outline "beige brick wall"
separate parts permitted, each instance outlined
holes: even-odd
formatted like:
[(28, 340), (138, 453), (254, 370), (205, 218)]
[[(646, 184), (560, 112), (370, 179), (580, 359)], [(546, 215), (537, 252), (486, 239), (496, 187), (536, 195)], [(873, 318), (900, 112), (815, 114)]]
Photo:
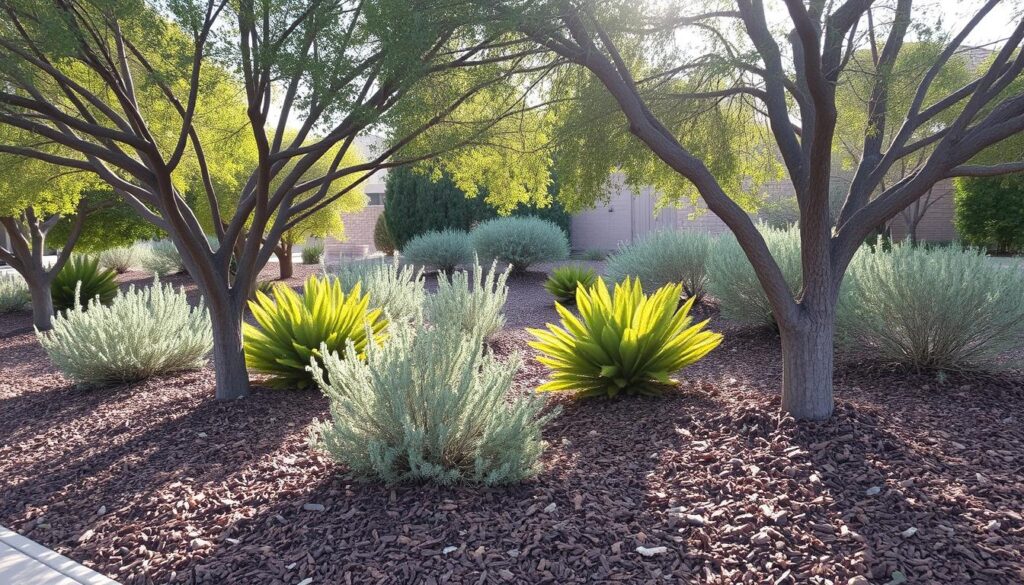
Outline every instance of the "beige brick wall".
[[(918, 225), (917, 236), (919, 241), (944, 242), (955, 241), (958, 237), (954, 223), (954, 187), (951, 180), (945, 180), (936, 184), (931, 193), (933, 203), (928, 206)], [(902, 214), (898, 214), (889, 224), (892, 240), (901, 241), (908, 237), (907, 223)]]
[(377, 251), (373, 241), (374, 228), (378, 218), (382, 214), (384, 209), (383, 205), (369, 205), (359, 212), (343, 214), (346, 238), (343, 242), (329, 237), (325, 245), (325, 251), (328, 262), (334, 261), (340, 256), (360, 256), (364, 254), (372, 254)]

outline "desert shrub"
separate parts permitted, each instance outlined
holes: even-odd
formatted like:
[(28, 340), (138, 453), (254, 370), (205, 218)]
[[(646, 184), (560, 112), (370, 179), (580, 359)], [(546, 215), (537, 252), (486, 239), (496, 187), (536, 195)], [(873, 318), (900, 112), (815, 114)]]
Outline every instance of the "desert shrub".
[(669, 375), (699, 360), (721, 343), (722, 335), (704, 330), (707, 320), (693, 325), (689, 313), (695, 299), (691, 298), (680, 308), (678, 302), (683, 289), (680, 284), (666, 285), (649, 296), (643, 294), (640, 282), (627, 277), (622, 283), (616, 284), (612, 295), (602, 278), (589, 289), (581, 289), (578, 296), (579, 318), (560, 304), (555, 304), (561, 317), (561, 327), (548, 323), (547, 330), (527, 329), (537, 339), (529, 344), (542, 353), (537, 360), (552, 369), (552, 379), (538, 388), (538, 392), (555, 391), (573, 392), (580, 397), (601, 396), (614, 397), (620, 393), (657, 395), (673, 382)]
[(30, 295), (28, 287), (24, 279), (17, 275), (5, 274), (0, 274), (0, 314), (8, 313), (24, 309), (30, 302)]
[(373, 235), (374, 246), (379, 251), (388, 256), (393, 256), (396, 249), (395, 241), (388, 227), (386, 216), (382, 213), (377, 219), (375, 223)]
[(357, 350), (349, 345), (343, 358), (324, 347), (324, 368), (312, 365), (313, 377), (330, 400), (331, 420), (317, 424), (310, 433), (311, 443), (364, 479), (380, 479), (388, 483), (430, 481), (447, 485), (469, 481), (488, 485), (512, 483), (536, 475), (544, 445), (540, 431), (554, 413), (542, 414), (543, 401), (535, 396), (522, 396), (510, 401), (507, 397), (520, 364), (518, 355), (505, 362), (480, 351), (481, 339), (448, 329), (434, 329), (405, 325), (396, 328), (386, 344), (369, 343), (365, 361), (360, 360)]
[(445, 230), (426, 233), (415, 237), (408, 241), (403, 249), (402, 253), (406, 260), (416, 265), (434, 268), (449, 275), (460, 265), (469, 263), (473, 258), (473, 250), (469, 234), (465, 232), (452, 230)]
[(322, 358), (322, 346), (333, 352), (342, 351), (347, 343), (351, 342), (360, 356), (367, 345), (368, 333), (380, 340), (388, 322), (381, 318), (381, 310), (369, 308), (369, 295), (362, 294), (360, 285), (356, 284), (348, 294), (342, 291), (340, 282), (333, 278), (311, 276), (305, 282), (301, 296), (289, 287), (280, 283), (273, 288), (273, 298), (259, 292), (249, 306), (258, 325), (243, 324), (244, 348), (247, 365), (251, 370), (270, 375), (269, 386), (277, 388), (307, 388), (313, 386), (313, 379), (307, 368), (311, 362)]
[(110, 305), (118, 291), (118, 284), (116, 280), (116, 272), (108, 269), (100, 269), (98, 258), (87, 256), (76, 255), (69, 259), (54, 278), (51, 284), (51, 294), (55, 311), (63, 311), (74, 307), (76, 303), (85, 305), (97, 298), (102, 305)]
[[(708, 292), (719, 301), (722, 315), (729, 319), (746, 324), (775, 326), (775, 321), (766, 295), (748, 259), (733, 236), (717, 238), (708, 260)], [(792, 293), (797, 294), (802, 282), (799, 230), (795, 225), (781, 231), (761, 223), (759, 227), (769, 249), (777, 262)]]
[(486, 339), (501, 329), (505, 322), (503, 310), (508, 294), (507, 281), (509, 270), (499, 273), (495, 262), (485, 274), (479, 263), (475, 263), (471, 273), (460, 271), (453, 274), (451, 280), (439, 279), (437, 291), (433, 294), (427, 296), (424, 305), (424, 311), (427, 319), (437, 327), (459, 330), (468, 335)]
[(323, 240), (312, 240), (303, 247), (301, 252), (303, 264), (311, 265), (320, 263), (324, 253), (325, 247)]
[(490, 262), (496, 259), (511, 264), (513, 272), (522, 272), (534, 263), (564, 260), (569, 256), (569, 243), (565, 232), (552, 222), (529, 216), (522, 217), (505, 217), (489, 220), (478, 225), (471, 233), (474, 249), (482, 261)]
[(954, 206), (955, 210), (954, 220), (958, 233), (965, 243), (973, 246), (984, 247), (994, 252), (1005, 253), (1024, 251), (1024, 174), (1015, 174), (1001, 177), (966, 177), (955, 180)]
[(1024, 330), (1024, 277), (1017, 268), (996, 266), (980, 252), (945, 248), (929, 250), (898, 244), (890, 252), (862, 253), (855, 258), (846, 276), (838, 313), (838, 334), (845, 345), (867, 349), (881, 358), (920, 368), (953, 369), (981, 369), (995, 366), (1000, 353), (1018, 346)]
[(152, 286), (137, 289), (133, 286), (117, 295), (108, 307), (92, 302), (87, 310), (80, 304), (54, 318), (52, 331), (36, 334), (54, 365), (67, 377), (79, 383), (90, 385), (141, 380), (151, 376), (202, 367), (212, 346), (212, 336), (208, 313), (202, 305), (192, 307), (184, 293), (155, 280)]
[(139, 249), (134, 245), (112, 248), (102, 251), (99, 255), (99, 266), (105, 269), (113, 270), (119, 274), (122, 274), (129, 271), (134, 267), (139, 264), (140, 256)]
[(571, 304), (575, 302), (577, 288), (581, 286), (585, 288), (592, 286), (597, 279), (597, 273), (592, 269), (584, 266), (574, 265), (556, 267), (544, 284), (545, 289), (553, 296), (555, 300)]
[(609, 256), (609, 252), (607, 250), (599, 249), (588, 249), (583, 251), (581, 255), (582, 259), (590, 261), (603, 261)]
[(181, 256), (173, 242), (169, 240), (156, 240), (140, 246), (140, 264), (145, 271), (161, 276), (182, 273), (185, 269)]
[(676, 230), (659, 230), (639, 241), (623, 247), (619, 251), (608, 258), (605, 273), (611, 281), (619, 282), (628, 277), (640, 280), (649, 291), (657, 290), (668, 284), (681, 283), (685, 298), (695, 297), (699, 303), (704, 294), (707, 282), (707, 262), (714, 240), (705, 233)]
[(342, 264), (331, 271), (339, 279), (343, 290), (347, 293), (358, 283), (362, 283), (362, 289), (370, 298), (370, 307), (382, 308), (390, 321), (409, 321), (421, 314), (423, 303), (426, 295), (422, 278), (422, 269), (416, 270), (410, 265), (401, 266), (397, 258), (390, 261), (372, 260)]

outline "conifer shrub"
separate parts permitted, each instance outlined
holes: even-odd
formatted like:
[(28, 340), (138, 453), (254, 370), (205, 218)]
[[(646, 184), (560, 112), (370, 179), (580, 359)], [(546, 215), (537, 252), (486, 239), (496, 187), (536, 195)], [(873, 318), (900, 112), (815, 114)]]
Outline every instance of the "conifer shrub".
[(99, 264), (101, 268), (112, 270), (119, 274), (126, 273), (139, 264), (140, 258), (139, 248), (134, 244), (133, 245), (112, 248), (102, 251), (99, 255)]
[(547, 330), (529, 328), (528, 332), (536, 339), (529, 344), (540, 352), (538, 361), (552, 369), (552, 379), (538, 388), (538, 392), (558, 391), (575, 393), (578, 397), (616, 397), (619, 393), (657, 395), (674, 383), (669, 375), (698, 361), (722, 342), (722, 334), (703, 330), (708, 321), (693, 324), (689, 312), (696, 299), (692, 297), (680, 308), (678, 302), (683, 289), (680, 284), (666, 285), (649, 296), (643, 293), (641, 283), (628, 277), (621, 283), (616, 284), (611, 294), (602, 278), (589, 289), (580, 288), (577, 295), (578, 317), (559, 303), (555, 306), (561, 318), (561, 326), (547, 323)]
[(504, 362), (481, 350), (482, 339), (446, 327), (427, 329), (420, 324), (396, 326), (386, 344), (368, 343), (363, 361), (356, 348), (350, 344), (341, 355), (322, 347), (323, 364), (312, 363), (312, 376), (330, 401), (331, 420), (319, 423), (311, 430), (310, 442), (363, 479), (380, 480), (390, 484), (427, 481), (448, 485), (459, 483), (508, 484), (532, 477), (540, 470), (539, 458), (544, 447), (540, 431), (556, 412), (542, 413), (543, 400), (534, 395), (507, 398), (520, 363), (517, 355)]
[(469, 234), (465, 232), (454, 230), (443, 230), (423, 234), (415, 237), (408, 241), (402, 251), (403, 256), (407, 261), (419, 266), (432, 268), (446, 274), (451, 274), (458, 266), (467, 264), (473, 260), (473, 250)]
[(556, 267), (544, 284), (545, 289), (558, 301), (568, 304), (574, 304), (578, 287), (588, 288), (596, 282), (598, 274), (592, 269), (584, 266), (574, 265)]
[(30, 295), (28, 287), (24, 279), (17, 275), (5, 274), (0, 274), (0, 314), (8, 313), (23, 310), (30, 302)]
[(492, 219), (479, 224), (471, 233), (474, 250), (483, 262), (498, 260), (508, 263), (514, 272), (524, 272), (530, 265), (541, 262), (552, 262), (566, 259), (569, 255), (569, 242), (566, 233), (554, 223), (533, 216), (505, 217)]
[(703, 297), (707, 283), (707, 264), (714, 240), (705, 233), (677, 230), (659, 230), (639, 241), (624, 247), (608, 258), (605, 273), (611, 281), (620, 282), (629, 277), (640, 280), (651, 293), (671, 283), (681, 283), (684, 297), (688, 298), (695, 297), (698, 303)]
[(308, 369), (312, 361), (322, 359), (322, 348), (337, 352), (343, 350), (347, 343), (353, 344), (358, 355), (362, 354), (370, 337), (382, 340), (387, 321), (381, 318), (382, 310), (370, 308), (370, 295), (363, 294), (360, 283), (355, 284), (347, 295), (342, 289), (341, 284), (336, 278), (311, 276), (305, 282), (301, 296), (286, 285), (280, 283), (273, 287), (273, 298), (257, 291), (255, 300), (248, 302), (257, 326), (243, 324), (244, 348), (247, 366), (254, 371), (269, 375), (268, 385), (273, 388), (300, 389), (313, 387), (313, 379)]
[(1000, 353), (1019, 346), (1024, 330), (1024, 276), (1018, 268), (995, 265), (979, 251), (952, 248), (926, 249), (898, 243), (889, 252), (861, 253), (852, 261), (841, 292), (837, 321), (838, 338), (845, 346), (869, 351), (882, 359), (921, 369), (965, 370), (998, 368)]
[(99, 260), (95, 257), (76, 255), (68, 260), (51, 282), (51, 293), (55, 312), (67, 310), (78, 304), (86, 305), (96, 298), (101, 304), (110, 305), (118, 291), (115, 271), (99, 268)]
[(184, 292), (155, 280), (152, 286), (137, 289), (133, 286), (115, 296), (108, 307), (91, 300), (87, 311), (81, 303), (76, 303), (71, 309), (55, 316), (52, 331), (36, 332), (39, 340), (55, 366), (68, 378), (83, 385), (96, 385), (136, 381), (156, 375), (201, 368), (212, 346), (212, 335), (209, 316), (203, 305), (192, 307)]
[(394, 238), (391, 233), (388, 226), (386, 215), (382, 213), (379, 215), (374, 227), (373, 238), (375, 248), (379, 251), (388, 256), (393, 256), (396, 250), (396, 246)]
[[(708, 292), (719, 301), (722, 315), (731, 320), (750, 325), (777, 327), (768, 300), (752, 266), (735, 238), (730, 235), (717, 238), (708, 260)], [(799, 229), (794, 225), (784, 229), (776, 229), (760, 223), (759, 228), (793, 295), (797, 294), (802, 282)]]
[(492, 263), (490, 268), (485, 274), (479, 263), (475, 262), (472, 272), (460, 271), (453, 274), (451, 280), (439, 279), (437, 291), (433, 294), (427, 296), (424, 305), (425, 315), (428, 321), (437, 327), (458, 330), (468, 335), (486, 339), (501, 329), (505, 323), (503, 310), (508, 294), (507, 280), (510, 269), (498, 274), (496, 262)]
[(143, 269), (152, 274), (160, 276), (183, 273), (185, 269), (181, 255), (172, 241), (168, 240), (159, 240), (148, 242), (140, 247), (140, 263)]
[(370, 296), (370, 307), (383, 309), (389, 321), (409, 321), (421, 314), (426, 294), (422, 277), (423, 273), (422, 269), (417, 270), (411, 265), (401, 265), (395, 257), (392, 261), (371, 260), (341, 264), (330, 271), (339, 279), (343, 290), (348, 294), (357, 283), (361, 283), (363, 291)]
[(310, 265), (319, 264), (321, 261), (325, 250), (325, 246), (323, 240), (312, 240), (302, 248), (301, 253), (303, 264)]

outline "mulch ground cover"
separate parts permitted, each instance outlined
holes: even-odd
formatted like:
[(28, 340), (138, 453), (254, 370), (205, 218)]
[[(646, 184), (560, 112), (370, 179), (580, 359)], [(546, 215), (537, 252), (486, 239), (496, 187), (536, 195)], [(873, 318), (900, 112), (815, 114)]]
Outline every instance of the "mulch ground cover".
[[(255, 389), (250, 397), (231, 403), (215, 403), (209, 369), (132, 385), (85, 391), (74, 387), (53, 370), (31, 331), (29, 314), (0, 316), (0, 523), (125, 583), (425, 583), (877, 583), (1024, 583), (1024, 374), (989, 376), (917, 374), (844, 355), (837, 368), (837, 411), (829, 423), (800, 424), (779, 415), (779, 341), (769, 332), (744, 330), (715, 318), (711, 328), (726, 331), (726, 342), (704, 361), (682, 373), (680, 389), (663, 398), (578, 402), (556, 397), (564, 411), (545, 431), (544, 473), (512, 488), (388, 486), (352, 481), (343, 467), (307, 449), (307, 428), (327, 415), (327, 401), (317, 393)], [(495, 353), (530, 355), (524, 330), (556, 317), (537, 272), (510, 279), (507, 328), (491, 343)], [(516, 392), (527, 392), (545, 377), (544, 369), (528, 358), (517, 379)], [(313, 269), (296, 266), (295, 286)], [(122, 279), (144, 284), (149, 278), (131, 273)]]

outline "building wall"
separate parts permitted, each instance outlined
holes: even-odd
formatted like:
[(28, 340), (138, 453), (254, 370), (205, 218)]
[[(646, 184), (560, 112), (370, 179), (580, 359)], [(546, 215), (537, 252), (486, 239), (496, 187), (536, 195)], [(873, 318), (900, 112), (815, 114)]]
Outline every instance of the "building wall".
[[(950, 242), (959, 238), (954, 224), (954, 187), (952, 181), (947, 179), (935, 185), (931, 192), (932, 203), (922, 217), (917, 227), (917, 237), (919, 241), (942, 242)], [(907, 223), (902, 213), (891, 220), (889, 225), (892, 241), (902, 241), (908, 237)]]

